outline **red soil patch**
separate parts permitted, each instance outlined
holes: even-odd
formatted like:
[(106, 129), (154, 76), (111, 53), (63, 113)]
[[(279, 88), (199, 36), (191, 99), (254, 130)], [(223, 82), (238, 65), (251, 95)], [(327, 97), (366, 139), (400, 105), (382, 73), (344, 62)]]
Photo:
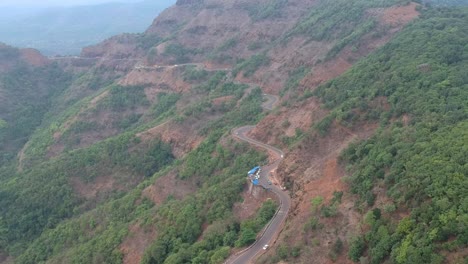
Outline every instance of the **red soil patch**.
[(96, 198), (100, 192), (105, 192), (110, 191), (116, 189), (120, 189), (121, 187), (116, 186), (115, 179), (110, 176), (99, 176), (92, 182), (87, 183), (83, 182), (80, 178), (74, 177), (70, 179), (73, 190), (82, 197), (89, 199)]
[(419, 12), (415, 8), (420, 5), (414, 2), (411, 2), (410, 4), (402, 6), (396, 6), (385, 9), (383, 13), (381, 18), (380, 18), (383, 23), (393, 26), (400, 26), (405, 25), (413, 20), (417, 17), (419, 16)]
[(186, 196), (196, 191), (197, 187), (195, 182), (189, 180), (187, 181), (178, 179), (175, 171), (173, 171), (168, 174), (164, 176), (157, 179), (154, 184), (147, 187), (143, 192), (143, 196), (151, 200), (156, 204), (160, 204), (164, 202), (170, 195), (177, 199), (182, 199)]
[(466, 263), (466, 259), (468, 259), (468, 247), (464, 247), (466, 248), (461, 248), (458, 250), (453, 252), (443, 251), (442, 254), (446, 259), (446, 263), (455, 263), (453, 264), (462, 263)]
[(287, 108), (283, 108), (277, 113), (272, 113), (260, 121), (250, 133), (252, 137), (257, 139), (264, 143), (276, 145), (281, 145), (282, 143), (279, 139), (283, 136), (291, 137), (295, 135), (297, 128), (303, 131), (307, 131), (312, 125), (315, 122), (322, 119), (327, 113), (327, 111), (321, 108), (320, 104), (316, 98), (310, 98), (298, 105)]
[(313, 68), (313, 71), (308, 75), (301, 81), (300, 86), (304, 88), (313, 88), (327, 81), (337, 77), (342, 74), (352, 66), (352, 64), (342, 57), (337, 57), (337, 58), (319, 65), (319, 66)]
[(149, 228), (149, 230), (142, 228), (140, 224), (134, 224), (129, 226), (129, 233), (120, 246), (120, 250), (124, 256), (123, 261), (124, 264), (136, 264), (140, 263), (146, 248), (154, 241), (157, 235), (155, 228)]
[[(289, 183), (292, 194), (293, 203), (290, 215), (294, 216), (289, 219), (281, 235), (280, 240), (289, 245), (302, 244), (308, 247), (313, 246), (313, 257), (308, 253), (301, 254), (300, 260), (307, 260), (311, 263), (332, 263), (328, 255), (337, 237), (345, 242), (345, 249), (347, 248), (346, 241), (349, 235), (359, 232), (360, 214), (353, 210), (353, 196), (346, 192), (348, 187), (342, 179), (346, 175), (344, 167), (338, 160), (341, 153), (352, 141), (370, 137), (379, 125), (375, 124), (360, 124), (356, 126), (360, 130), (345, 128), (334, 122), (325, 137), (319, 136), (311, 136), (306, 138), (301, 145), (286, 155), (285, 159), (280, 165), (278, 172), (283, 182)], [(329, 218), (320, 217), (320, 222), (324, 227), (318, 230), (303, 232), (303, 226), (314, 216), (320, 212), (311, 213), (311, 199), (320, 196), (324, 198), (324, 205), (329, 203), (335, 191), (344, 191), (343, 202), (337, 207), (337, 216)], [(351, 263), (343, 253), (335, 263)], [(318, 245), (311, 245), (318, 242)]]
[(222, 96), (224, 97), (219, 97), (212, 100), (212, 104), (215, 106), (219, 106), (223, 104), (224, 103), (228, 102), (234, 98), (234, 96)]
[(22, 59), (26, 61), (29, 64), (37, 67), (44, 66), (50, 63), (51, 62), (38, 51), (34, 49), (26, 48), (27, 49), (22, 49), (20, 50)]
[(203, 141), (203, 137), (199, 136), (192, 127), (188, 124), (175, 124), (170, 122), (166, 122), (146, 131), (140, 133), (135, 136), (142, 138), (143, 141), (147, 141), (152, 140), (156, 138), (161, 138), (161, 140), (171, 145), (174, 156), (178, 158), (182, 157), (195, 148)]
[(56, 131), (53, 135), (54, 140), (58, 141), (61, 137), (62, 136), (64, 131), (68, 130), (69, 127), (78, 120), (78, 117), (85, 112), (85, 111), (96, 107), (97, 103), (102, 99), (106, 97), (109, 93), (109, 91), (105, 91), (91, 100), (89, 105), (88, 105), (80, 110), (77, 114), (70, 119), (65, 122), (61, 127), (59, 131)]
[(8, 256), (9, 255), (5, 253), (0, 250), (0, 264), (13, 264), (14, 262), (12, 257)]
[(249, 184), (241, 195), (243, 200), (243, 202), (235, 203), (233, 209), (233, 213), (236, 219), (242, 221), (249, 218), (253, 216), (267, 199), (276, 199), (276, 196), (272, 192), (268, 192), (260, 187), (252, 187), (256, 189), (255, 190), (248, 188), (252, 185), (249, 182)]
[(211, 61), (205, 61), (203, 64), (206, 69), (209, 70), (227, 69), (233, 68), (232, 67), (232, 65), (228, 64), (221, 64)]
[(326, 201), (330, 200), (334, 191), (341, 191), (345, 189), (345, 186), (341, 180), (345, 173), (342, 168), (337, 165), (337, 157), (333, 157), (325, 162), (325, 164), (322, 173), (323, 176), (319, 179), (312, 181), (308, 184), (306, 184), (304, 190), (308, 194), (306, 195), (314, 197), (316, 196), (320, 196), (324, 197)]
[(420, 14), (415, 8), (419, 5), (415, 3), (410, 3), (409, 5), (392, 7), (384, 9), (371, 9), (367, 12), (370, 16), (374, 16), (378, 17), (382, 25), (390, 26), (388, 32), (381, 37), (375, 38), (370, 34), (363, 36), (360, 41), (360, 45), (355, 45), (359, 48), (353, 52), (350, 47), (347, 47), (334, 58), (324, 63), (319, 64), (312, 68), (312, 72), (301, 81), (300, 86), (304, 89), (312, 89), (325, 82), (337, 77), (347, 71), (352, 65), (354, 61), (369, 54), (377, 48), (387, 43), (393, 36), (397, 32), (403, 28), (407, 24), (416, 18)]
[(162, 91), (169, 92), (176, 92), (180, 93), (189, 91), (191, 89), (191, 85), (183, 80), (182, 75), (184, 71), (183, 67), (162, 67), (158, 68), (155, 68), (134, 69), (123, 78), (119, 82), (120, 85), (128, 86), (129, 85), (144, 85), (148, 86), (145, 90), (146, 95), (150, 101), (154, 101), (156, 95)]
[(408, 126), (411, 120), (411, 118), (408, 114), (404, 114), (402, 117), (402, 121), (405, 126)]

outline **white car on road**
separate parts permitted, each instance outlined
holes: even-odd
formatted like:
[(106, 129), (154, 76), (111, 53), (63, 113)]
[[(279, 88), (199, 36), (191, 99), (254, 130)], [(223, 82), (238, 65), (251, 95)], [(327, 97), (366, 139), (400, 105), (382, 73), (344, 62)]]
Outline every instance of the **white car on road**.
[(263, 250), (267, 250), (269, 246), (267, 243), (265, 246), (264, 244)]

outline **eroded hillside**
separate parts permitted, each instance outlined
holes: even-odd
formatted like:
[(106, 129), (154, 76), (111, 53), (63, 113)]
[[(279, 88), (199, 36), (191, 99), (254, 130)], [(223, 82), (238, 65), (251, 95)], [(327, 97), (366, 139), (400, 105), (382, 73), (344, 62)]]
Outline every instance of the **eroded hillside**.
[[(47, 90), (48, 105), (41, 119), (13, 153), (0, 172), (0, 235), (0, 249), (11, 256), (0, 259), (22, 263), (221, 263), (230, 255), (251, 244), (277, 208), (276, 197), (265, 190), (249, 186), (244, 174), (253, 166), (274, 162), (274, 156), (232, 138), (231, 129), (244, 125), (258, 125), (248, 136), (282, 149), (286, 155), (272, 176), (273, 183), (285, 187), (292, 199), (291, 210), (278, 238), (256, 261), (260, 263), (343, 263), (355, 261), (407, 263), (461, 261), (466, 255), (466, 213), (461, 186), (466, 183), (463, 160), (466, 119), (466, 79), (462, 73), (466, 63), (466, 12), (433, 10), (409, 1), (333, 1), (265, 0), (259, 1), (179, 0), (176, 5), (163, 12), (143, 34), (127, 34), (111, 38), (98, 45), (83, 49), (81, 56), (47, 59), (28, 50), (20, 54), (34, 67), (59, 67), (61, 88)], [(430, 187), (422, 176), (435, 177), (424, 164), (437, 167), (438, 160), (448, 161), (453, 171), (438, 170), (448, 179), (436, 187)], [(264, 94), (278, 95), (280, 100), (271, 112), (262, 108)], [(442, 149), (443, 140), (453, 143), (452, 156)], [(444, 199), (440, 189), (450, 189), (450, 198)], [(437, 213), (430, 219), (420, 207)], [(6, 126), (0, 119), (0, 139)], [(1, 66), (7, 70), (14, 66), (7, 63)]]

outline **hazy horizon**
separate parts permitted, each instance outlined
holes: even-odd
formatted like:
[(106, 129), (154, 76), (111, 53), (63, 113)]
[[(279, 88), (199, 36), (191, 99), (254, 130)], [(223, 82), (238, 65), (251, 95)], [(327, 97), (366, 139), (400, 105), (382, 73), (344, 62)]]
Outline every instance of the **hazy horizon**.
[(34, 0), (4, 0), (0, 2), (0, 6), (5, 7), (5, 6), (10, 7), (18, 7), (22, 8), (35, 7), (33, 8), (42, 7), (49, 7), (68, 6), (91, 5), (101, 4), (105, 3), (114, 2), (119, 2), (130, 3), (141, 2), (144, 0), (71, 0), (67, 1), (59, 0), (44, 0), (40, 1)]

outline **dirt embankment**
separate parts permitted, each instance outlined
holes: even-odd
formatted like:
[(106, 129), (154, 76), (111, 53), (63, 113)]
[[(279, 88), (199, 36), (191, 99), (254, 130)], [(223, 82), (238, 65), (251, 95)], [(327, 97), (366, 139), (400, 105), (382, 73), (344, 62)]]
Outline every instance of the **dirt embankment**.
[(157, 233), (154, 227), (144, 227), (139, 223), (130, 225), (128, 230), (128, 234), (121, 244), (119, 248), (123, 255), (123, 264), (139, 264), (147, 247), (156, 239)]
[(37, 50), (27, 48), (29, 49), (21, 49), (20, 51), (22, 59), (32, 66), (39, 67), (44, 66), (50, 63), (50, 61)]
[(166, 175), (157, 179), (154, 183), (146, 188), (143, 192), (143, 196), (149, 199), (158, 205), (163, 203), (167, 198), (171, 196), (177, 199), (182, 199), (188, 195), (197, 191), (197, 186), (195, 180), (189, 181), (182, 180), (177, 177), (177, 174), (174, 170)]
[(190, 122), (178, 124), (174, 122), (168, 121), (138, 134), (136, 136), (140, 138), (144, 141), (149, 141), (154, 139), (159, 138), (163, 141), (170, 144), (172, 148), (173, 153), (176, 158), (181, 158), (195, 148), (202, 142), (204, 138), (198, 134), (196, 128), (198, 125)]
[(267, 116), (258, 123), (255, 128), (251, 131), (250, 135), (260, 141), (272, 145), (287, 147), (284, 143), (283, 139), (294, 137), (298, 131), (304, 132), (310, 129), (313, 123), (322, 119), (328, 112), (322, 108), (319, 102), (316, 98), (310, 98), (295, 106), (281, 107), (278, 111)]
[(153, 101), (158, 93), (165, 92), (172, 92), (183, 93), (188, 92), (191, 88), (191, 84), (184, 81), (183, 77), (182, 75), (185, 69), (184, 67), (161, 67), (159, 68), (145, 68), (141, 69), (135, 68), (119, 81), (119, 84), (124, 86), (135, 85), (142, 85), (146, 86), (145, 92), (149, 100)]

